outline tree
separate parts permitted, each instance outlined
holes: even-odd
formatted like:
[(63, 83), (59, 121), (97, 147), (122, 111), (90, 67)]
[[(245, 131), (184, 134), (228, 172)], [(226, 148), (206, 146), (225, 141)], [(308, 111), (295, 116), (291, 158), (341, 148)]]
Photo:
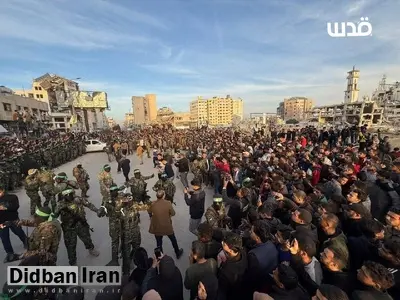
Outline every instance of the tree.
[(297, 124), (300, 122), (298, 120), (294, 119), (290, 119), (286, 121), (286, 124)]

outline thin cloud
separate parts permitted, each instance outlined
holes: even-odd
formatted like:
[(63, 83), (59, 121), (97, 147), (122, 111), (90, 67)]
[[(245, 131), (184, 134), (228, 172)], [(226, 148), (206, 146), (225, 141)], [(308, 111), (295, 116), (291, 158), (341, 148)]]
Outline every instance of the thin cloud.
[(158, 65), (142, 65), (143, 68), (153, 71), (153, 72), (170, 74), (183, 75), (192, 76), (196, 76), (200, 75), (197, 71), (184, 67), (177, 66), (177, 65), (160, 64)]
[[(0, 13), (0, 38), (6, 45), (0, 54), (3, 76), (0, 81), (10, 87), (29, 86), (31, 79), (23, 72), (29, 70), (34, 78), (47, 71), (62, 75), (77, 74), (82, 77), (81, 87), (90, 90), (105, 90), (108, 94), (112, 114), (120, 119), (131, 107), (131, 96), (155, 92), (159, 106), (171, 106), (175, 111), (189, 111), (189, 102), (199, 96), (209, 97), (229, 95), (245, 99), (245, 112), (273, 112), (280, 101), (286, 97), (297, 96), (311, 97), (319, 105), (343, 101), (347, 72), (354, 65), (361, 70), (360, 85), (360, 96), (372, 94), (384, 72), (388, 77), (388, 82), (400, 79), (400, 41), (395, 37), (400, 36), (400, 21), (397, 17), (398, 7), (393, 1), (350, 1), (346, 0), (328, 1), (258, 1), (231, 0), (194, 2), (183, 5), (181, 1), (152, 0), (152, 9), (142, 1), (128, 2), (90, 0), (82, 2), (61, 0), (15, 0), (5, 2)], [(356, 22), (362, 17), (368, 16), (373, 28), (373, 37), (335, 39), (326, 34), (326, 22)]]

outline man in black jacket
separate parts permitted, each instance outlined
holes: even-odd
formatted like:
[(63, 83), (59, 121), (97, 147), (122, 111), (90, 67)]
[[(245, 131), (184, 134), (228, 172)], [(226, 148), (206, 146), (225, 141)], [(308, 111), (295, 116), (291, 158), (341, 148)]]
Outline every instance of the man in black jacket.
[(190, 219), (189, 227), (189, 231), (197, 236), (197, 229), (200, 223), (205, 210), (204, 206), (205, 204), (205, 197), (206, 195), (203, 189), (201, 189), (201, 184), (198, 180), (194, 179), (191, 183), (193, 190), (189, 192), (186, 187), (184, 190), (184, 198), (186, 203), (189, 207)]
[(189, 186), (187, 177), (189, 170), (189, 162), (188, 158), (184, 155), (180, 154), (180, 158), (175, 164), (180, 174), (180, 178), (184, 188), (188, 188)]
[(4, 249), (7, 255), (3, 263), (11, 262), (19, 259), (19, 255), (15, 254), (10, 240), (9, 232), (10, 228), (14, 234), (18, 236), (23, 243), (25, 248), (27, 248), (27, 238), (22, 228), (17, 226), (13, 223), (6, 221), (14, 221), (19, 220), (18, 210), (19, 208), (19, 201), (17, 196), (13, 194), (6, 193), (4, 187), (0, 185), (0, 224), (9, 223), (4, 228), (0, 229), (0, 237), (3, 244)]

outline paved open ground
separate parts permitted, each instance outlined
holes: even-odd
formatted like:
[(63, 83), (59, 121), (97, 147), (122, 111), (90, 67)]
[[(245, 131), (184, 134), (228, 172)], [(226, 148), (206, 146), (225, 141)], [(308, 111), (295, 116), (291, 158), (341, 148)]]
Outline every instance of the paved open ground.
[[(189, 217), (188, 208), (183, 198), (183, 187), (179, 179), (175, 179), (175, 183), (177, 190), (175, 197), (176, 207), (175, 205), (176, 215), (173, 219), (173, 223), (179, 246), (185, 250), (184, 255), (176, 261), (172, 246), (168, 238), (164, 237), (164, 251), (175, 259), (177, 265), (181, 271), (183, 276), (189, 262), (188, 256), (191, 242), (196, 238), (193, 234), (188, 231), (188, 227)], [(102, 266), (108, 263), (111, 258), (111, 241), (108, 232), (108, 221), (106, 217), (98, 218), (94, 212), (87, 210), (87, 216), (88, 222), (94, 229), (92, 235), (92, 239), (95, 246), (100, 252), (100, 257), (93, 257), (89, 255), (82, 242), (78, 238), (77, 253), (79, 266), (85, 265), (98, 266)], [(108, 163), (107, 158), (105, 153), (89, 153), (56, 169), (54, 173), (65, 172), (71, 180), (72, 178), (72, 169), (78, 162), (82, 162), (83, 166), (88, 172), (90, 176), (90, 189), (88, 193), (90, 196), (89, 200), (97, 207), (101, 205), (101, 200), (99, 184), (97, 176), (104, 164)], [(148, 233), (149, 223), (149, 218), (146, 212), (141, 214), (141, 222), (142, 246), (152, 255), (156, 244), (154, 236)], [(156, 174), (156, 169), (153, 168), (151, 158), (146, 158), (143, 165), (139, 164), (136, 156), (129, 156), (131, 163), (131, 174), (133, 177), (133, 169), (139, 168), (144, 175)], [(14, 193), (19, 197), (20, 205), (20, 218), (30, 218), (29, 213), (29, 199), (26, 194), (24, 188)], [(67, 253), (62, 238), (58, 253), (58, 265), (68, 265)], [(123, 175), (117, 173), (117, 164), (115, 161), (111, 163), (112, 167), (112, 175), (115, 182), (119, 185), (124, 183), (124, 179)], [(12, 244), (16, 253), (23, 253), (23, 246), (19, 240), (14, 234), (10, 233)], [(0, 280), (1, 286), (6, 280), (6, 269), (7, 265), (17, 265), (18, 263), (5, 264), (1, 262), (0, 275)], [(154, 201), (155, 193), (151, 190), (157, 179), (157, 175), (155, 178), (149, 180), (148, 183), (149, 194)], [(212, 203), (212, 189), (206, 189), (207, 195), (207, 200), (206, 207)], [(0, 254), (1, 259), (5, 257), (5, 253), (3, 247), (1, 247)], [(87, 299), (94, 299), (94, 294), (88, 295)], [(32, 228), (28, 228), (29, 233), (32, 232)], [(188, 293), (185, 291), (186, 298), (188, 299)]]

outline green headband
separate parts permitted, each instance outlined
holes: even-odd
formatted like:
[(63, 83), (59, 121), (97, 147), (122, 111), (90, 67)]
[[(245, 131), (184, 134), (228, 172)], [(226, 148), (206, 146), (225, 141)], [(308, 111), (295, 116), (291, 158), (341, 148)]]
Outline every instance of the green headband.
[(67, 176), (63, 176), (57, 175), (56, 178), (61, 179), (65, 179), (65, 180), (69, 178)]
[(223, 199), (221, 198), (213, 198), (214, 203), (215, 202), (219, 202), (218, 203), (223, 201)]
[(41, 217), (48, 217), (51, 215), (49, 214), (48, 214), (44, 212), (43, 212), (38, 208), (36, 208), (35, 213), (37, 215)]
[(62, 194), (64, 196), (69, 194), (75, 191), (71, 189), (69, 189), (62, 191), (61, 195)]
[(112, 186), (114, 187), (110, 187), (110, 191), (119, 190), (119, 187), (117, 186)]
[(47, 216), (48, 220), (49, 221), (53, 220), (53, 217), (51, 213), (49, 214), (42, 211), (37, 207), (35, 211), (35, 213), (37, 216), (46, 218)]

